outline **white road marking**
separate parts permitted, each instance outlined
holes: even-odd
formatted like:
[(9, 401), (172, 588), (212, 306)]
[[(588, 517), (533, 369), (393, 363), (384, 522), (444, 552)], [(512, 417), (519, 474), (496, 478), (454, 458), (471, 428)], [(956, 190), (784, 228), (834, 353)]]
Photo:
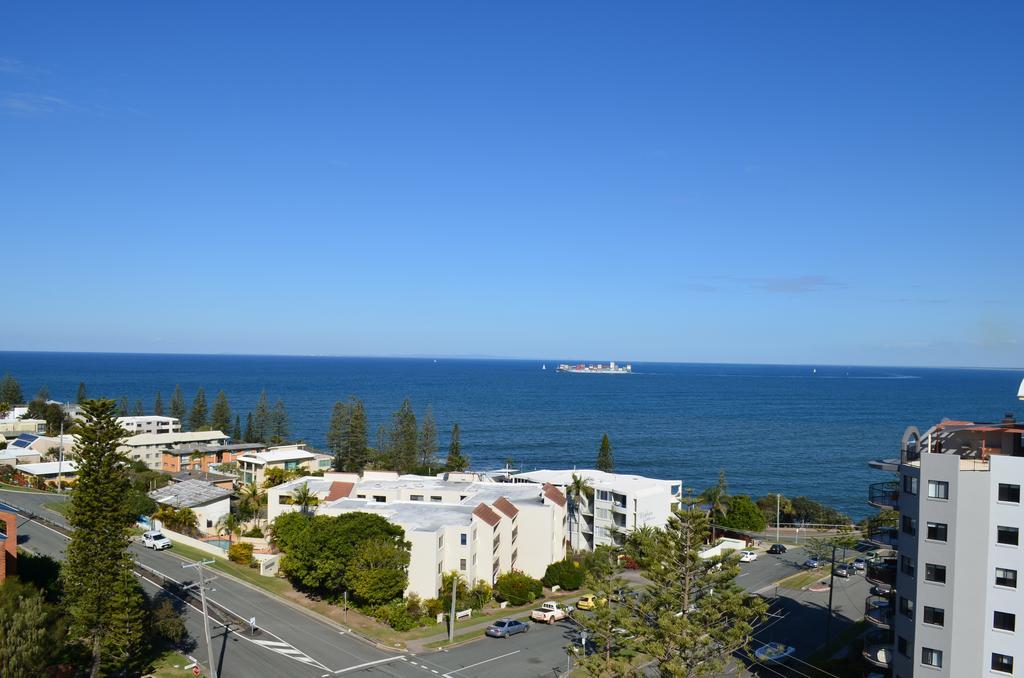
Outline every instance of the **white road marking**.
[(520, 650), (515, 650), (502, 655), (501, 655), (466, 666), (452, 671), (448, 673), (444, 674), (443, 678), (451, 678), (457, 673), (472, 668), (516, 654), (520, 652)]
[(367, 662), (357, 665), (337, 670), (332, 673), (336, 675), (358, 670), (372, 666), (391, 662), (400, 660), (403, 661), (408, 661), (404, 655), (389, 657), (378, 660)]

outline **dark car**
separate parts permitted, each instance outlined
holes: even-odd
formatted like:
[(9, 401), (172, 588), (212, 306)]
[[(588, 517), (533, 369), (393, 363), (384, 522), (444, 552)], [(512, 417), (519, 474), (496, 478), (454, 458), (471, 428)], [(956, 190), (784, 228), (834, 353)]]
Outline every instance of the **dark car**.
[(521, 621), (510, 619), (501, 619), (488, 626), (485, 632), (487, 636), (499, 638), (507, 638), (518, 633), (525, 633), (529, 631), (529, 625)]
[(783, 554), (787, 552), (786, 546), (782, 544), (772, 544), (768, 550), (768, 554)]

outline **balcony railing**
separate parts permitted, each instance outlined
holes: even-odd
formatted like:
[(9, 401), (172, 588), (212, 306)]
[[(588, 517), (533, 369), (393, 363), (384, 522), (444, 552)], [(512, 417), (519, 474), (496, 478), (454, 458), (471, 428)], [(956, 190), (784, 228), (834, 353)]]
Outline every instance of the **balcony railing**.
[(869, 485), (869, 492), (868, 503), (873, 506), (884, 509), (898, 509), (899, 485), (897, 481), (886, 481)]
[(892, 660), (893, 644), (891, 631), (871, 631), (865, 636), (862, 654), (865, 660), (874, 666), (882, 668), (888, 668)]
[(867, 537), (870, 541), (883, 546), (892, 547), (896, 547), (898, 542), (898, 529), (896, 526), (876, 525), (870, 525), (867, 533)]
[(880, 628), (886, 629), (890, 628), (892, 624), (893, 614), (892, 601), (885, 597), (879, 596), (869, 596), (865, 601), (865, 619), (870, 623)]
[(888, 586), (895, 586), (897, 567), (897, 562), (896, 558), (880, 558), (867, 563), (865, 574), (865, 579), (874, 584)]

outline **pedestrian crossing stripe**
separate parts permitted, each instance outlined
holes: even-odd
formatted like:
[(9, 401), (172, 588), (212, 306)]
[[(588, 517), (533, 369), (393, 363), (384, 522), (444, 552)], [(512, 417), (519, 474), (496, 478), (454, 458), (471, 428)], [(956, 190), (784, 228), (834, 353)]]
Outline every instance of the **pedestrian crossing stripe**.
[(253, 639), (252, 642), (273, 651), (305, 664), (321, 667), (320, 663), (287, 643), (277, 641), (261, 640), (257, 640)]

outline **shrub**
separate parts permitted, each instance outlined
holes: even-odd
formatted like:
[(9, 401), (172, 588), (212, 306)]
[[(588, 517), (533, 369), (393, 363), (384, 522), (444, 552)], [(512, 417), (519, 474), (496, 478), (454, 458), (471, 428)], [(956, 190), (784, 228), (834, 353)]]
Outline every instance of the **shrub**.
[(622, 566), (626, 569), (634, 570), (639, 569), (639, 565), (635, 559), (628, 555), (622, 555), (620, 559)]
[(584, 569), (578, 563), (568, 559), (549, 564), (542, 581), (544, 586), (551, 587), (557, 586), (564, 590), (575, 590), (579, 589), (583, 582), (584, 574)]
[(479, 610), (483, 608), (491, 598), (492, 594), (492, 587), (484, 580), (479, 580), (476, 584), (467, 594), (465, 599), (473, 610)]
[(233, 562), (250, 566), (255, 564), (255, 560), (253, 556), (253, 545), (250, 543), (237, 543), (229, 546), (228, 551), (228, 558)]
[(494, 598), (500, 602), (506, 602), (515, 606), (524, 605), (531, 602), (541, 596), (543, 591), (543, 586), (542, 582), (533, 578), (518, 570), (513, 570), (498, 577), (494, 587)]
[(265, 536), (263, 531), (258, 525), (254, 525), (248, 530), (242, 533), (242, 536), (252, 538), (262, 538)]
[(407, 631), (422, 625), (422, 619), (409, 613), (407, 606), (407, 601), (401, 600), (396, 600), (387, 604), (378, 606), (372, 609), (372, 615), (376, 618), (397, 631)]
[(436, 598), (434, 598), (423, 601), (423, 610), (424, 616), (436, 619), (436, 616), (444, 612), (443, 604), (442, 601)]

